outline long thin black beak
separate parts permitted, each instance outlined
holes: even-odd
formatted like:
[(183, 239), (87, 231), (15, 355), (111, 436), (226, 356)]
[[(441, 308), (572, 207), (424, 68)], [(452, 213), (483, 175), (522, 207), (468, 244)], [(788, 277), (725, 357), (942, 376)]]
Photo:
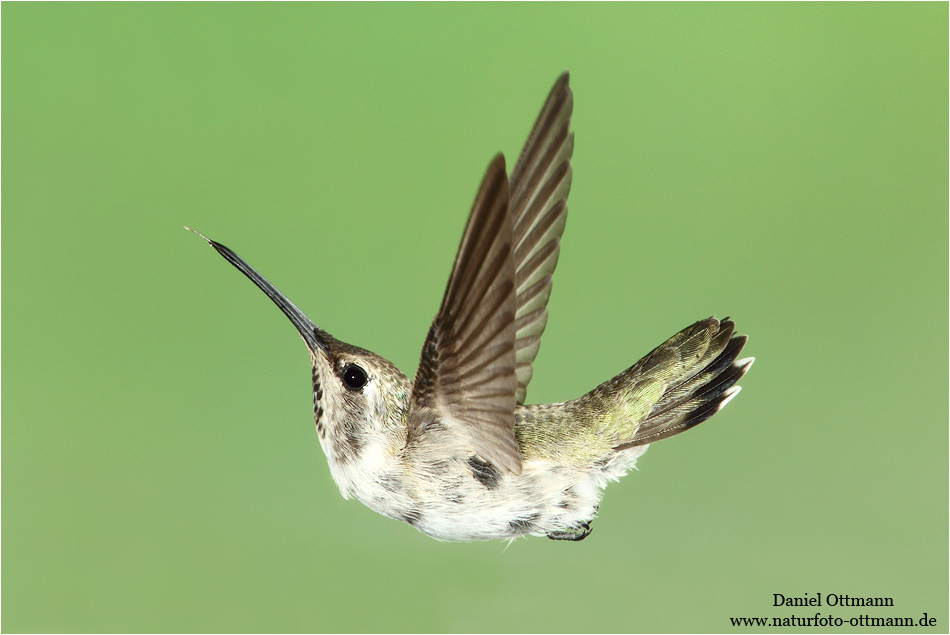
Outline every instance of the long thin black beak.
[(271, 299), (291, 321), (297, 329), (308, 348), (314, 353), (321, 350), (325, 355), (330, 352), (327, 343), (322, 336), (323, 332), (297, 307), (282, 293), (234, 252), (225, 246), (210, 239), (198, 232), (186, 226), (185, 228), (198, 235), (205, 240), (221, 255), (245, 275)]

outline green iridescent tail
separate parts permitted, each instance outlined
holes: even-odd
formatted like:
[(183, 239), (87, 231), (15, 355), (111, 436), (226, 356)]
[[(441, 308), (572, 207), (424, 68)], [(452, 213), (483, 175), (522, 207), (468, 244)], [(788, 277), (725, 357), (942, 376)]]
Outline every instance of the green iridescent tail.
[(751, 366), (754, 358), (736, 360), (747, 340), (746, 335), (734, 335), (734, 323), (727, 318), (721, 321), (712, 317), (698, 322), (678, 333), (623, 373), (600, 388), (610, 386), (618, 392), (620, 414), (625, 420), (618, 430), (618, 450), (649, 444), (688, 430), (711, 417), (739, 392), (740, 387), (735, 385)]

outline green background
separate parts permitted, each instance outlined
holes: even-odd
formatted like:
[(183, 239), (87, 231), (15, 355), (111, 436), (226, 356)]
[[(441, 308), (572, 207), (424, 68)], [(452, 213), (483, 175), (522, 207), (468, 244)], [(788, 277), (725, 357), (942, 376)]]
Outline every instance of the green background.
[[(2, 4), (3, 173), (2, 626), (4, 631), (731, 631), (729, 617), (811, 615), (816, 609), (772, 608), (773, 593), (894, 597), (895, 609), (820, 609), (823, 615), (936, 616), (938, 632), (948, 626), (948, 65), (947, 4), (506, 5)], [(575, 545), (541, 539), (465, 544), (440, 543), (339, 496), (312, 428), (309, 361), (294, 329), (263, 295), (182, 225), (188, 224), (237, 250), (333, 335), (385, 355), (410, 375), (438, 304), (478, 182), (494, 152), (515, 158), (552, 82), (565, 67), (573, 73), (576, 143), (571, 210), (529, 403), (572, 399), (616, 374), (679, 329), (711, 314), (733, 316), (757, 360), (738, 399), (703, 427), (649, 449), (636, 471), (608, 489), (591, 537)]]

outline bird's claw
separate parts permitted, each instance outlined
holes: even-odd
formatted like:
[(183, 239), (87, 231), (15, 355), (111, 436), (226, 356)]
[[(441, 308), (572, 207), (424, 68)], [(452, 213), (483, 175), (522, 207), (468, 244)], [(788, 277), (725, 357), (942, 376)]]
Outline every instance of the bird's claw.
[(556, 540), (581, 541), (589, 535), (592, 530), (588, 522), (579, 523), (579, 528), (582, 528), (582, 531), (557, 531), (546, 534), (549, 539)]

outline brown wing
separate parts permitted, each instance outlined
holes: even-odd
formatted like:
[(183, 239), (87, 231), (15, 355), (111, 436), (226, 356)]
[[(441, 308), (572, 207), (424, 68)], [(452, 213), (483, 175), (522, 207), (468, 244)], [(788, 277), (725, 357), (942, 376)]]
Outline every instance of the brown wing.
[(508, 212), (509, 194), (504, 157), (499, 154), (491, 163), (481, 185), (463, 236), (441, 307), (429, 331), (414, 384), (408, 420), (410, 443), (424, 424), (436, 418), (446, 426), (458, 426), (470, 439), (476, 453), (497, 467), (517, 474), (521, 473), (521, 453), (514, 436), (515, 394), (518, 384), (515, 372), (515, 314), (513, 232), (511, 217)]
[(516, 349), (517, 403), (524, 403), (527, 385), (533, 374), (533, 362), (539, 350), (540, 339), (547, 322), (547, 303), (551, 293), (552, 277), (559, 256), (560, 242), (567, 216), (567, 199), (571, 185), (572, 169), (570, 161), (573, 149), (573, 134), (569, 130), (573, 99), (568, 73), (564, 72), (555, 83), (536, 121), (510, 177), (510, 206), (514, 230)]

